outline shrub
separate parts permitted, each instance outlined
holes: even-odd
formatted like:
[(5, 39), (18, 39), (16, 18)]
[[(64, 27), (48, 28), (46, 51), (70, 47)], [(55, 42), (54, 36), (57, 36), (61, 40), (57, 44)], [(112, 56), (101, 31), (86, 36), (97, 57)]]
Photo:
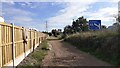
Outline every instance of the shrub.
[(41, 44), (41, 49), (46, 50), (48, 49), (48, 45), (47, 40), (44, 40)]
[(116, 65), (120, 65), (120, 63), (117, 62), (120, 62), (120, 58), (117, 56), (119, 55), (118, 50), (118, 42), (120, 43), (118, 35), (118, 32), (115, 32), (107, 30), (101, 30), (99, 31), (95, 31), (85, 32), (77, 34), (75, 34), (71, 35), (66, 38), (65, 37), (65, 41), (66, 41), (72, 44), (77, 47), (81, 50), (88, 52), (89, 52), (99, 58), (101, 58), (101, 59), (109, 62)]

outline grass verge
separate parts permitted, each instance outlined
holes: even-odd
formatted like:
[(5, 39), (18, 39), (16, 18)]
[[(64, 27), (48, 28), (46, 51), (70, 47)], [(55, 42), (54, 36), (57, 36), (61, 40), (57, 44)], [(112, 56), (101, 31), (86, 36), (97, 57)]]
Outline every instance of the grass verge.
[[(47, 40), (44, 40), (35, 50), (35, 51), (31, 53), (19, 64), (17, 68), (21, 67), (19, 68), (23, 67), (21, 68), (33, 68), (36, 67), (34, 68), (41, 66), (42, 65), (42, 61), (47, 54), (48, 49), (47, 51), (46, 49), (48, 48), (48, 44)], [(44, 49), (43, 50), (43, 48), (44, 48)]]
[(98, 58), (114, 65), (119, 66), (120, 66), (120, 59), (118, 55), (119, 55), (118, 50), (118, 46), (120, 45), (118, 45), (120, 42), (120, 40), (118, 40), (119, 36), (118, 38), (118, 33), (116, 32), (110, 31), (104, 30), (106, 31), (100, 31), (88, 32), (84, 32), (79, 34), (75, 34), (71, 35), (64, 40), (67, 41), (67, 42), (72, 44), (77, 47), (81, 50), (85, 52), (88, 52)]

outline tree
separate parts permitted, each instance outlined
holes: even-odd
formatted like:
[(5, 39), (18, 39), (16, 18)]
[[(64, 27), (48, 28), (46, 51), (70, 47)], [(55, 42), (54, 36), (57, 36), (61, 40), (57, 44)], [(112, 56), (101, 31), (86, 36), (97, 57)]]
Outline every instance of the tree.
[(107, 28), (104, 24), (103, 26), (102, 24), (101, 29), (106, 29)]
[(62, 33), (62, 29), (53, 29), (51, 32), (53, 35), (54, 36), (56, 37)]
[(52, 33), (50, 32), (47, 34), (50, 36), (52, 36)]
[[(117, 17), (118, 22), (118, 40), (120, 40), (120, 12), (119, 10), (118, 19)], [(120, 53), (120, 45), (119, 47), (120, 43), (118, 43), (118, 53)], [(116, 65), (119, 65), (120, 63), (120, 59), (118, 59), (118, 64)], [(120, 54), (118, 54), (117, 58), (119, 58), (120, 56)], [(116, 25), (117, 25), (117, 24), (113, 24)]]
[(72, 34), (73, 32), (72, 26), (68, 25), (64, 28), (64, 34)]
[(81, 31), (80, 24), (79, 25), (79, 20), (74, 21), (73, 19), (72, 29), (73, 27), (74, 33), (79, 32)]
[(118, 18), (115, 19), (118, 20), (119, 24), (120, 22), (120, 10), (118, 13)]
[(56, 37), (57, 35), (57, 31), (58, 30), (54, 29), (50, 32)]
[(62, 31), (62, 29), (58, 29), (58, 32), (61, 33)]
[(79, 17), (75, 22), (73, 19), (72, 26), (68, 25), (64, 27), (64, 32), (63, 33), (64, 35), (69, 34), (71, 34), (83, 31), (88, 31), (89, 30), (88, 27), (87, 23), (88, 25), (88, 23), (86, 19), (82, 16), (83, 17)]
[(76, 21), (73, 20), (72, 26), (75, 32), (86, 31), (88, 31), (88, 27), (87, 23), (88, 23), (86, 19), (82, 16), (83, 17), (79, 17)]

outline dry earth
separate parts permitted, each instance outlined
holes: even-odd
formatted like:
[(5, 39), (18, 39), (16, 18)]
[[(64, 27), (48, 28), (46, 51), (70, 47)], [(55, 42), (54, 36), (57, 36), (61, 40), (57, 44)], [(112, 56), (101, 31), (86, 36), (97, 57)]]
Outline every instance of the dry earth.
[(51, 50), (49, 51), (47, 57), (46, 55), (44, 61), (43, 59), (43, 64), (41, 65), (46, 66), (113, 66), (109, 64), (96, 58), (95, 57), (90, 55), (90, 54), (83, 52), (79, 50), (75, 47), (67, 43), (60, 40), (50, 40), (49, 43), (51, 46)]

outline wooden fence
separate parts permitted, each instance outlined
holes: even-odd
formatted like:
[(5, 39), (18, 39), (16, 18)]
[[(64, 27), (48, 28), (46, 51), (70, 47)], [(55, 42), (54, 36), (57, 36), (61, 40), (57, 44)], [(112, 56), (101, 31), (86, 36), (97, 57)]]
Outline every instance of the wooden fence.
[(44, 34), (35, 30), (28, 30), (26, 29), (28, 39), (27, 37), (27, 45), (25, 42), (24, 44), (23, 35), (24, 28), (20, 27), (14, 26), (14, 24), (8, 24), (0, 22), (0, 68), (7, 65), (8, 64), (12, 62), (14, 67), (16, 58), (20, 58), (18, 57), (25, 53), (29, 50), (34, 49), (32, 48), (36, 47), (36, 45), (41, 43), (42, 41), (46, 39), (47, 35)]

